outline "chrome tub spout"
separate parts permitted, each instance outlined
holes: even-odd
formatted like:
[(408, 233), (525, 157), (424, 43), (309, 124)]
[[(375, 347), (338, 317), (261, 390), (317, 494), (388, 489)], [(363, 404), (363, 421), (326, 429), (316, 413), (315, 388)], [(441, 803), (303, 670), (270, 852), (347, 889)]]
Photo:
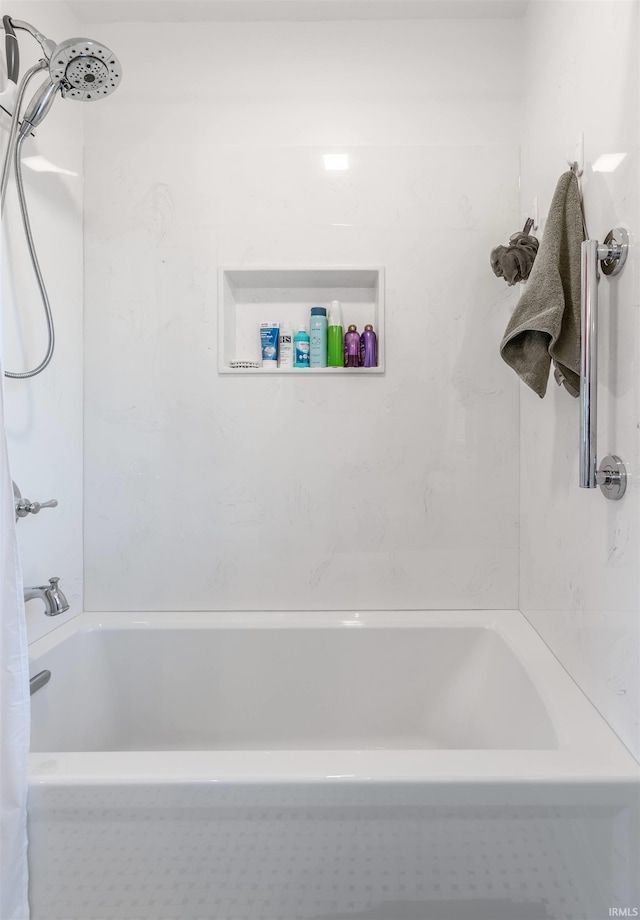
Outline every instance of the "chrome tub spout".
[(45, 615), (50, 616), (54, 616), (66, 612), (69, 608), (69, 604), (65, 596), (58, 585), (59, 577), (51, 577), (48, 585), (24, 588), (24, 598), (25, 602), (34, 599), (38, 599), (42, 600), (45, 606)]

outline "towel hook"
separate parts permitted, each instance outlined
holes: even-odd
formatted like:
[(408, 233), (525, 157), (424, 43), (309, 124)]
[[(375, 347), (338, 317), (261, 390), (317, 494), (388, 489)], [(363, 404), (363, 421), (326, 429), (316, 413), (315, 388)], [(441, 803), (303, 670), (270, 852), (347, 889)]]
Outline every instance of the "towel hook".
[(581, 258), (581, 333), (580, 400), (581, 420), (580, 431), (580, 488), (595, 488), (598, 484), (607, 499), (618, 500), (625, 494), (627, 474), (623, 461), (615, 454), (608, 455), (597, 467), (597, 385), (598, 333), (598, 262), (607, 276), (614, 276), (621, 271), (625, 263), (628, 251), (628, 234), (623, 228), (615, 228), (608, 233), (603, 244), (599, 244), (597, 240), (587, 240), (582, 243)]
[(584, 170), (584, 132), (580, 132), (577, 143), (574, 148), (573, 156), (567, 156), (567, 162), (571, 170), (575, 173), (578, 178), (582, 177)]

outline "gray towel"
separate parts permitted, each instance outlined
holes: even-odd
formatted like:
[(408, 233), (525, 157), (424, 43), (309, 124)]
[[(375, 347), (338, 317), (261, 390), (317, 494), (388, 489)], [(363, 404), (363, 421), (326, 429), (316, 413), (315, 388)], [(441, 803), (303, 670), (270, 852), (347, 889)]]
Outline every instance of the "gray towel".
[(560, 177), (551, 204), (543, 238), (526, 287), (507, 326), (500, 349), (502, 357), (541, 398), (545, 395), (552, 358), (556, 369), (556, 379), (561, 382), (572, 396), (579, 396), (580, 377), (581, 323), (580, 317), (581, 245), (584, 238), (580, 192), (576, 175), (570, 170)]

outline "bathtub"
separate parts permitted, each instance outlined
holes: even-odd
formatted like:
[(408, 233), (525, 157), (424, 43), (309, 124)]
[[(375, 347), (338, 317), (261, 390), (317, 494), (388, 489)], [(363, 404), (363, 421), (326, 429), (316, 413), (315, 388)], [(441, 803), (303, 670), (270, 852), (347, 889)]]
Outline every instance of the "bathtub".
[(376, 920), (532, 920), (609, 917), (611, 909), (637, 906), (639, 768), (635, 761), (518, 611), (389, 612), (365, 613), (216, 613), (82, 614), (31, 645), (31, 675), (49, 669), (52, 679), (32, 696), (29, 822), (32, 920), (314, 920), (345, 918)]

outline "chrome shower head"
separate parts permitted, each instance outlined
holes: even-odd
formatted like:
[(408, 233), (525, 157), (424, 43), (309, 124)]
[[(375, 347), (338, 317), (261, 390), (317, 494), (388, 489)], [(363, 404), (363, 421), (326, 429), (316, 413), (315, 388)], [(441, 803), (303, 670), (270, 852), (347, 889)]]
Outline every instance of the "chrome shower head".
[(33, 128), (37, 127), (48, 113), (59, 89), (63, 96), (86, 101), (99, 99), (112, 93), (118, 86), (121, 81), (121, 68), (117, 57), (105, 46), (98, 42), (84, 38), (76, 38), (67, 40), (56, 46), (49, 61), (49, 81), (44, 83), (35, 95), (26, 110), (20, 129), (20, 138), (23, 139)]
[(91, 101), (105, 97), (115, 91), (121, 81), (122, 71), (118, 59), (108, 47), (94, 40), (83, 38), (73, 38), (65, 41), (56, 47), (50, 59), (49, 70), (52, 83), (60, 84), (62, 95), (83, 101)]

